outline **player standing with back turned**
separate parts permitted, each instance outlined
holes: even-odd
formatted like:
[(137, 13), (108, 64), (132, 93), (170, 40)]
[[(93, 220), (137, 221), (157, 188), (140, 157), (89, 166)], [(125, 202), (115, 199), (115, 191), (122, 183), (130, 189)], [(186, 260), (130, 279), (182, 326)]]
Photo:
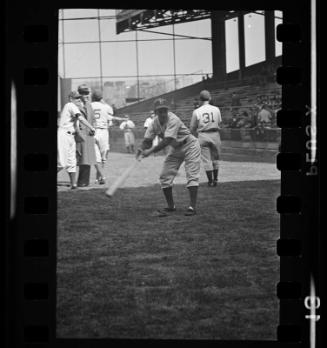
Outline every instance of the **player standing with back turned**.
[(222, 121), (221, 114), (219, 108), (209, 104), (211, 97), (210, 92), (206, 90), (200, 91), (200, 98), (201, 106), (193, 111), (190, 127), (191, 132), (195, 135), (198, 134), (198, 138), (201, 146), (201, 156), (208, 179), (208, 186), (217, 186), (218, 178), (219, 163), (218, 161), (220, 157), (221, 147), (221, 143), (219, 131), (220, 127), (219, 125)]
[(113, 112), (112, 107), (102, 101), (103, 96), (101, 90), (94, 90), (92, 94), (92, 101), (91, 106), (93, 110), (94, 114), (95, 122), (94, 124), (95, 128), (95, 136), (94, 134), (95, 143), (96, 165), (95, 163), (96, 171), (96, 176), (98, 184), (105, 184), (104, 169), (108, 154), (109, 150), (109, 122), (113, 120), (118, 120), (122, 121), (126, 119), (119, 117), (113, 116)]

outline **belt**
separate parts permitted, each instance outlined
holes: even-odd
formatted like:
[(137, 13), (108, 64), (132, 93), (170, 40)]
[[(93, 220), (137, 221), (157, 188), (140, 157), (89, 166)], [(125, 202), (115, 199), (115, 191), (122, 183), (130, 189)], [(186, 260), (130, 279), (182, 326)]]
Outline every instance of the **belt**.
[(77, 133), (75, 132), (67, 131), (67, 133), (71, 135), (75, 135)]
[(211, 129), (199, 131), (200, 132), (217, 132), (220, 130), (217, 128), (213, 128)]

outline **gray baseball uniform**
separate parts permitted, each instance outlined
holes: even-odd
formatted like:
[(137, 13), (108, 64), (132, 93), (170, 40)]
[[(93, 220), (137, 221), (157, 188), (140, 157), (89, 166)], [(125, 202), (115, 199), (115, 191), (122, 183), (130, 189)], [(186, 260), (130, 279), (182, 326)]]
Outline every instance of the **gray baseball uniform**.
[(168, 112), (168, 119), (166, 124), (161, 125), (157, 115), (154, 119), (152, 123), (147, 129), (144, 138), (153, 140), (156, 136), (160, 136), (162, 138), (173, 138), (169, 152), (165, 159), (160, 176), (161, 187), (164, 188), (171, 187), (179, 169), (182, 163), (185, 161), (185, 169), (187, 181), (187, 187), (199, 185), (201, 156), (200, 145), (198, 139), (192, 135), (190, 131), (179, 118), (171, 112)]

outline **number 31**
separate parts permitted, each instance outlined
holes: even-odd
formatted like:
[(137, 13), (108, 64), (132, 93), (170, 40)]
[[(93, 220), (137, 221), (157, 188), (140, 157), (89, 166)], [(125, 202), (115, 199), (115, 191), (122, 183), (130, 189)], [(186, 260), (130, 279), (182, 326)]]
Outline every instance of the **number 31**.
[[(205, 113), (201, 116), (203, 116), (203, 122), (205, 123), (214, 122), (214, 119), (212, 111), (209, 115), (209, 113)], [(211, 119), (210, 117), (211, 115)]]

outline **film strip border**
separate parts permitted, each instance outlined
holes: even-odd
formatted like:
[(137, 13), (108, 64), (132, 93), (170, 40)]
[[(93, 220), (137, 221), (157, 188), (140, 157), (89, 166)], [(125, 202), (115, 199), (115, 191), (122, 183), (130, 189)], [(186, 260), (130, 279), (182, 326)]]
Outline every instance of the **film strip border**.
[(14, 1), (7, 4), (7, 34), (6, 42), (7, 52), (7, 83), (10, 87), (11, 112), (10, 121), (11, 133), (10, 158), (16, 157), (16, 164), (13, 161), (10, 176), (10, 226), (8, 238), (9, 246), (7, 258), (9, 263), (6, 314), (7, 347), (15, 347), (32, 346), (36, 343), (53, 342), (55, 338), (56, 265), (56, 191), (52, 184), (56, 179), (56, 139), (57, 81), (57, 32), (55, 14), (36, 0), (24, 5)]
[[(17, 4), (14, 0), (6, 8), (17, 15), (15, 23), (7, 22), (7, 28), (10, 35), (6, 38), (7, 56), (7, 83), (10, 87), (11, 113), (9, 120), (11, 131), (11, 146), (6, 153), (7, 161), (17, 156), (17, 172), (14, 163), (7, 179), (12, 184), (5, 189), (11, 199), (7, 206), (9, 232), (6, 238), (9, 247), (5, 253), (9, 266), (6, 309), (7, 317), (7, 346), (42, 347), (57, 346), (55, 327), (56, 315), (56, 133), (57, 79), (57, 11), (60, 6), (52, 8), (35, 1), (28, 4), (21, 13), (14, 12)], [(317, 193), (318, 189), (318, 165), (308, 160), (310, 136), (314, 130), (307, 131), (310, 124), (310, 73), (309, 2), (288, 8), (275, 1), (273, 5), (284, 12), (284, 23), (278, 27), (277, 37), (283, 44), (283, 66), (277, 70), (277, 82), (282, 85), (283, 108), (278, 114), (278, 126), (282, 128), (282, 141), (276, 165), (281, 172), (281, 195), (277, 201), (277, 210), (280, 214), (281, 223), (280, 238), (277, 242), (277, 252), (280, 257), (280, 281), (276, 289), (280, 302), (280, 324), (277, 330), (278, 342), (265, 342), (262, 346), (294, 346), (309, 343), (309, 322), (306, 318), (308, 308), (317, 307), (311, 296), (310, 279), (314, 278), (316, 290), (320, 288), (319, 280), (318, 219)], [(245, 346), (245, 342), (221, 342), (221, 346)], [(81, 340), (78, 346), (89, 346), (90, 342)], [(60, 346), (71, 346), (72, 342), (66, 344), (61, 339)], [(246, 346), (260, 346), (258, 341)], [(91, 344), (103, 345), (101, 340)], [(303, 304), (308, 297), (307, 307)]]
[(307, 2), (306, 13), (304, 7), (299, 11), (284, 11), (284, 23), (277, 28), (277, 39), (283, 42), (283, 66), (277, 70), (277, 82), (282, 85), (282, 109), (277, 116), (278, 126), (282, 128), (282, 140), (279, 154), (277, 158), (277, 167), (281, 172), (281, 195), (277, 200), (277, 209), (280, 214), (280, 238), (277, 244), (277, 251), (280, 258), (280, 281), (277, 287), (277, 294), (280, 301), (280, 323), (277, 334), (279, 341), (292, 342), (304, 342), (311, 347), (316, 346), (316, 331), (313, 338), (313, 327), (317, 325), (318, 316), (310, 317), (313, 309), (317, 309), (317, 297), (314, 290), (320, 287), (318, 235), (318, 169), (317, 160), (316, 145), (317, 130), (312, 118), (313, 99), (312, 94), (317, 89), (313, 84), (314, 67), (310, 64), (312, 60), (312, 41), (310, 41), (310, 23), (313, 19), (304, 15), (311, 13), (313, 2)]

